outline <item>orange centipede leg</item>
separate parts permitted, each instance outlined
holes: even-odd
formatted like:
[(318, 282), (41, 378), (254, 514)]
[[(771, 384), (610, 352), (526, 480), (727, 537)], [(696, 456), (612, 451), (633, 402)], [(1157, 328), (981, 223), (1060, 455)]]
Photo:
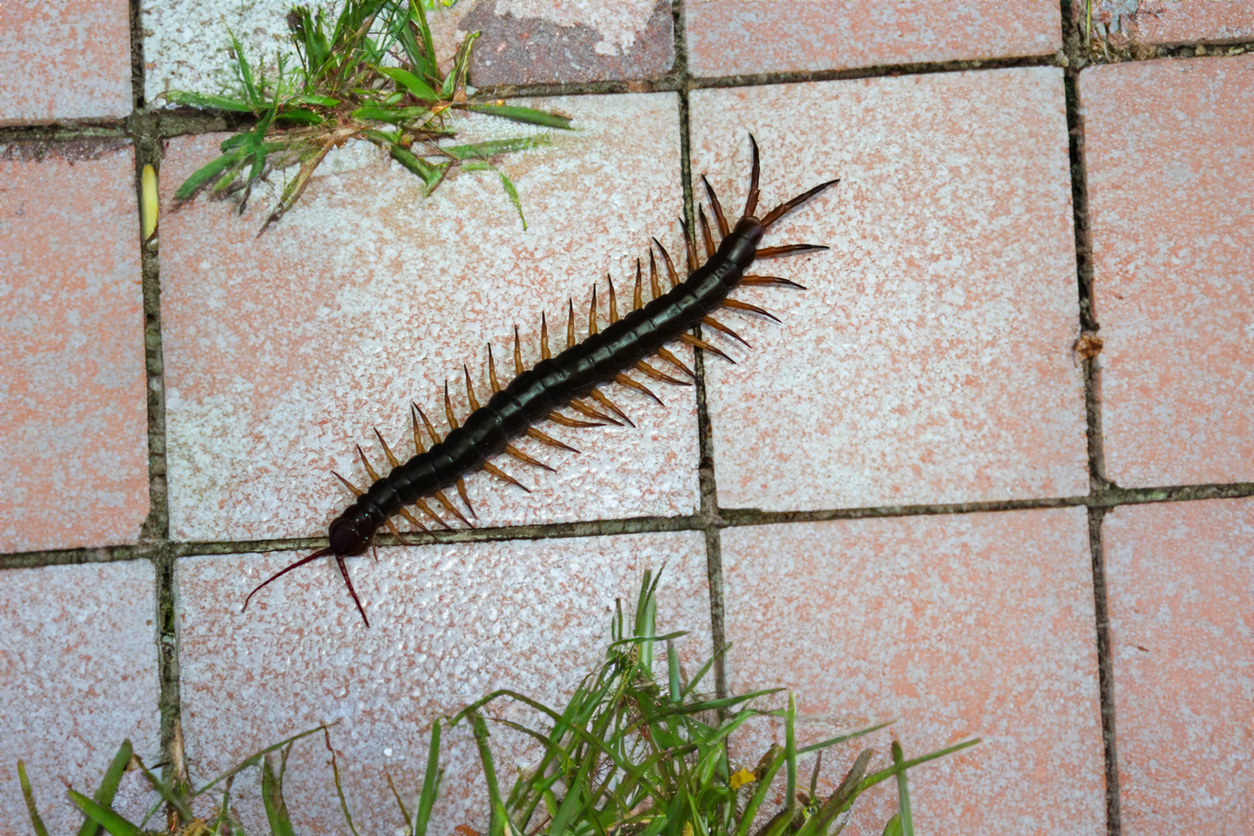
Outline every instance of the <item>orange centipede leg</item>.
[(640, 391), (654, 400), (661, 405), (665, 406), (664, 402), (655, 394), (642, 384), (629, 377), (626, 374), (620, 373), (614, 376), (614, 381), (618, 383)]
[(356, 497), (361, 496), (364, 492), (335, 471), (333, 470), (330, 472)]
[(596, 410), (580, 399), (572, 398), (569, 402), (569, 406), (576, 411), (590, 418), (600, 421), (606, 422), (617, 426), (621, 426), (620, 422)]
[(702, 174), (702, 181), (710, 201), (712, 210), (716, 220), (721, 236), (725, 239), (729, 234), (729, 226), (720, 203), (715, 193), (706, 176)]
[(522, 374), (524, 370), (522, 359), (518, 326), (514, 325), (514, 334), (515, 338), (514, 343), (513, 357), (516, 376)]
[(546, 315), (542, 312), (541, 334), (540, 338), (541, 354), (542, 359), (551, 359), (548, 337)]
[(671, 352), (664, 348), (659, 348), (655, 351), (660, 358), (681, 370), (694, 380), (696, 379), (695, 373), (684, 363), (680, 360)]
[(780, 277), (770, 276), (746, 275), (741, 278), (740, 284), (745, 286), (766, 285), (772, 284), (792, 287), (804, 290), (808, 288), (794, 281)]
[(380, 477), (371, 464), (365, 455), (363, 450), (360, 444), (358, 444), (357, 449), (360, 458), (372, 483), (378, 481)]
[(593, 389), (588, 393), (591, 398), (617, 415), (630, 426), (635, 427), (634, 423), (630, 419), (622, 410), (613, 403), (610, 399), (597, 389)]
[(699, 262), (696, 251), (695, 242), (684, 220), (680, 219), (681, 228), (684, 240), (687, 257), (689, 273), (695, 272), (698, 268)]
[(552, 447), (568, 451), (579, 455), (580, 451), (561, 442), (551, 437), (534, 427), (529, 427), (526, 432), (528, 436), (542, 443)]
[(680, 334), (680, 339), (685, 343), (717, 355), (735, 364), (733, 359), (713, 345), (690, 334)]
[(501, 389), (495, 368), (494, 359), (490, 342), (488, 345), (488, 365), (490, 386), (494, 394), (499, 393)]
[(776, 316), (762, 308), (736, 299), (726, 298), (723, 303), (727, 308), (750, 312), (765, 316), (776, 322), (781, 322)]
[(838, 178), (824, 182), (789, 200), (773, 209), (762, 221), (763, 228), (768, 228), (776, 221), (793, 209), (801, 205), (827, 188), (840, 182)]
[(592, 423), (570, 418), (555, 411), (548, 413), (547, 419), (564, 426), (574, 428), (590, 428), (592, 427), (605, 426), (601, 423)]
[(450, 428), (454, 430), (460, 428), (451, 404), (447, 380), (444, 383), (444, 402), (446, 417), (449, 424)]
[[(663, 258), (672, 287), (679, 285), (679, 278), (670, 255), (657, 239), (653, 237), (653, 241)], [(656, 294), (657, 283), (655, 281), (654, 285)]]
[(556, 472), (556, 469), (534, 458), (523, 452), (513, 445), (506, 445), (505, 452), (513, 458), (526, 464), (547, 470), (551, 472)]
[(750, 138), (752, 153), (751, 181), (743, 217), (754, 217), (759, 197), (759, 185), (760, 165), (759, 150), (755, 139), (751, 133)]
[(752, 349), (752, 346), (742, 337), (732, 329), (709, 315), (702, 318), (702, 323), (707, 325), (739, 341), (747, 347)]
[[(637, 257), (636, 264), (636, 275), (633, 299), (633, 310), (639, 310), (642, 306), (642, 282), (641, 261)], [(652, 262), (652, 253), (650, 250), (650, 257)], [(656, 272), (655, 266), (653, 271)]]
[(693, 385), (689, 381), (676, 378), (662, 372), (644, 361), (638, 361), (634, 367), (638, 370), (655, 379), (670, 383), (677, 385), (688, 386)]
[(707, 259), (713, 257), (715, 253), (715, 247), (708, 222), (705, 215), (703, 207), (698, 206), (698, 217), (702, 235), (702, 239), (706, 251)]
[(569, 349), (575, 345), (575, 337), (573, 299), (568, 299), (568, 318), (566, 330), (566, 348)]
[(769, 258), (804, 253), (823, 251), (830, 249), (829, 246), (809, 244), (792, 244), (778, 246), (761, 248), (757, 250), (756, 257), (760, 259), (763, 258)]
[(484, 462), (482, 468), (491, 475), (530, 493), (529, 489), (512, 477), (494, 465), (488, 462)]
[(588, 331), (589, 337), (598, 333), (597, 310), (597, 289), (594, 283), (592, 290), (592, 296), (589, 317)]

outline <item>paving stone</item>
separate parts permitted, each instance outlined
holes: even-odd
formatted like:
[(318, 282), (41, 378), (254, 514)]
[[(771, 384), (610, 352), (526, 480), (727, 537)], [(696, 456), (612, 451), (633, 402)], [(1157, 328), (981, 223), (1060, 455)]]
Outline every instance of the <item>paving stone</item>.
[(1103, 531), (1114, 682), (1121, 809), (1124, 832), (1143, 835), (1247, 831), (1254, 808), (1254, 733), (1249, 722), (1254, 710), (1254, 624), (1250, 619), (1254, 595), (1254, 499), (1243, 499), (1119, 507), (1106, 516)]
[(766, 244), (805, 242), (830, 245), (831, 251), (760, 262), (752, 271), (798, 280), (810, 290), (745, 288), (734, 295), (779, 314), (784, 324), (720, 315), (754, 345), (752, 350), (716, 336), (738, 362), (708, 361), (709, 403), (720, 505), (780, 510), (967, 502), (1082, 494), (1088, 489), (1082, 368), (1073, 350), (1079, 325), (1062, 73), (1054, 67), (701, 91), (692, 94), (693, 173), (706, 172), (731, 212), (741, 212), (750, 164), (748, 134), (753, 132), (763, 152), (763, 205), (768, 208), (831, 177), (842, 182), (768, 230)]
[(1225, 0), (1219, 3), (1212, 0), (1094, 0), (1090, 3), (1072, 3), (1073, 15), (1087, 27), (1091, 21), (1096, 36), (1145, 44), (1171, 45), (1198, 42), (1212, 43), (1250, 40), (1254, 35), (1254, 3), (1249, 0)]
[[(204, 777), (215, 775), (259, 749), (324, 722), (338, 721), (330, 733), (346, 795), (360, 833), (389, 833), (402, 822), (386, 780), (389, 775), (408, 806), (421, 783), (431, 723), (494, 690), (510, 687), (550, 705), (562, 705), (582, 677), (602, 663), (617, 598), (632, 612), (644, 569), (665, 567), (659, 591), (658, 632), (685, 629), (692, 633), (677, 644), (685, 669), (693, 673), (711, 654), (709, 595), (703, 537), (694, 531), (538, 541), (518, 541), (379, 549), (379, 562), (350, 560), (350, 570), (372, 623), (365, 629), (335, 569), (325, 564), (291, 573), (258, 594), (245, 614), (238, 611), (247, 589), (297, 557), (298, 553), (191, 558), (180, 561), (177, 576), (182, 713), (189, 755)], [(343, 822), (324, 743), (320, 736), (297, 743), (288, 762), (285, 796), (298, 833), (341, 833)], [(473, 739), (462, 727), (443, 734), (445, 776), (430, 833), (449, 833), (462, 824), (487, 832), (485, 788)], [(490, 723), (501, 784), (511, 786), (515, 771), (534, 763), (540, 753), (502, 725)], [(256, 769), (247, 771), (235, 781), (239, 812), (248, 831), (265, 829)], [(504, 700), (485, 709), (485, 714), (548, 729), (540, 716)]]
[(135, 543), (149, 509), (147, 414), (139, 229), (133, 153), (129, 143), (81, 139), (70, 143), (16, 143), (0, 147), (0, 234), (3, 275), (0, 279), (0, 403), (1, 466), (7, 483), (0, 505), (0, 553)]
[(1244, 190), (1233, 185), (1249, 181), (1253, 168), (1249, 140), (1254, 123), (1254, 55), (1229, 59), (1166, 60), (1105, 66), (1082, 72), (1079, 89), (1085, 124), (1089, 211), (1093, 251), (1095, 310), (1105, 347), (1099, 357), (1106, 477), (1123, 487), (1254, 480), (1254, 377), (1247, 372), (1254, 360), (1254, 288), (1249, 267), (1254, 258), (1254, 211)]
[[(721, 536), (729, 652), (729, 686), (734, 693), (779, 686), (798, 692), (797, 743), (801, 746), (895, 719), (891, 728), (830, 751), (823, 761), (819, 791), (830, 795), (860, 749), (876, 749), (872, 770), (886, 766), (890, 739), (900, 740), (908, 759), (978, 736), (981, 745), (910, 770), (910, 792), (918, 833), (959, 834), (989, 832), (1098, 834), (1105, 831), (1105, 787), (1087, 519), (1083, 508), (853, 520), (724, 529)], [(856, 809), (849, 833), (878, 834), (897, 807), (896, 788), (891, 781), (872, 789)], [(736, 756), (750, 768), (771, 742), (784, 743), (782, 726), (754, 726), (736, 741)], [(807, 758), (798, 769), (808, 778), (814, 763)]]

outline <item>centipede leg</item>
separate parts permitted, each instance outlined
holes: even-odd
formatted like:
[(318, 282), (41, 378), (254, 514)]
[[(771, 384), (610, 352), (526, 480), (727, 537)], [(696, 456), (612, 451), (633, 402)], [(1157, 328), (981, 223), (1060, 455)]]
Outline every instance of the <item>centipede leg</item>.
[(665, 406), (664, 402), (655, 394), (642, 384), (622, 373), (615, 374), (614, 381), (620, 384), (637, 390), (641, 392), (654, 400), (660, 405)]
[(569, 402), (569, 406), (576, 411), (590, 418), (612, 424), (616, 426), (621, 426), (620, 422), (611, 417), (596, 410), (582, 400), (575, 398), (571, 398)]
[(752, 162), (751, 169), (751, 181), (743, 217), (753, 217), (759, 200), (760, 158), (759, 150), (754, 136), (750, 134)]
[(801, 205), (831, 186), (840, 182), (838, 178), (824, 182), (781, 204), (771, 211), (762, 221), (763, 228), (768, 228), (775, 222), (793, 209)]
[(732, 329), (709, 315), (702, 318), (702, 323), (707, 325), (737, 340), (749, 348), (752, 348), (751, 344)]
[(664, 348), (659, 348), (655, 351), (659, 357), (684, 372), (695, 381), (696, 377), (695, 373), (684, 363), (680, 360), (671, 352)]
[(510, 456), (523, 463), (543, 469), (552, 472), (556, 472), (556, 469), (534, 458), (523, 452), (513, 445), (506, 444), (505, 452)]
[(719, 201), (706, 176), (702, 174), (702, 181), (704, 185), (711, 204), (711, 208), (721, 235), (724, 239), (729, 235), (729, 226)]
[(485, 462), (482, 466), (483, 470), (493, 476), (530, 493), (530, 490), (513, 477), (509, 475), (491, 463)]
[(823, 245), (807, 244), (791, 244), (778, 246), (759, 248), (756, 253), (756, 258), (760, 259), (812, 252), (824, 251), (831, 248)]
[(792, 287), (803, 290), (808, 288), (794, 281), (779, 277), (771, 276), (744, 275), (739, 283), (743, 286), (778, 285)]
[(716, 251), (709, 224), (706, 218), (703, 207), (698, 206), (698, 219), (702, 235), (702, 239), (706, 252), (707, 259), (712, 258)]
[(758, 314), (766, 317), (778, 323), (782, 322), (774, 315), (762, 308), (739, 300), (727, 298), (723, 301), (724, 306), (730, 309), (740, 310)]
[(561, 442), (551, 437), (534, 427), (529, 427), (526, 432), (528, 436), (546, 445), (576, 454), (580, 454), (580, 451)]
[(625, 413), (606, 396), (597, 389), (592, 389), (589, 394), (591, 398), (617, 415), (630, 426), (635, 427), (635, 425)]
[(692, 386), (691, 382), (673, 377), (662, 372), (644, 361), (638, 361), (634, 367), (645, 374), (654, 379), (677, 385), (686, 386)]
[(700, 339), (690, 334), (680, 334), (680, 339), (685, 343), (717, 355), (734, 364), (736, 363), (731, 357), (706, 341)]

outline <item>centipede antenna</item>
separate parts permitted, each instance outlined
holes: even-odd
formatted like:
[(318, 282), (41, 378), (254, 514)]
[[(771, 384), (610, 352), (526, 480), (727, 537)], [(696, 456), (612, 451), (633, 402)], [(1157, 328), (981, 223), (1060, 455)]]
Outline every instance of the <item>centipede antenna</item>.
[(566, 348), (569, 349), (575, 346), (575, 337), (573, 299), (568, 298), (568, 319), (566, 331)]
[(731, 357), (714, 346), (707, 342), (689, 334), (685, 333), (680, 335), (679, 339), (688, 344), (719, 356), (734, 364), (736, 363)]
[(611, 276), (607, 273), (607, 280), (609, 288), (609, 315), (611, 324), (618, 321), (618, 315), (615, 291), (613, 285)]
[(514, 325), (514, 334), (515, 338), (513, 355), (515, 371), (516, 376), (521, 375), (524, 371), (522, 360), (519, 333), (518, 325)]
[[(636, 274), (633, 298), (633, 310), (639, 310), (642, 306), (642, 280), (641, 261), (637, 257), (636, 264)], [(650, 250), (650, 258), (652, 263), (653, 256)], [(654, 272), (656, 272), (656, 267), (654, 266)]]
[(452, 527), (435, 513), (424, 499), (418, 497), (413, 504), (421, 510), (425, 514), (436, 522), (446, 530), (453, 531)]
[(598, 333), (597, 312), (597, 291), (595, 283), (592, 289), (591, 305), (590, 308), (588, 330), (589, 337)]
[(543, 469), (552, 472), (556, 472), (556, 469), (534, 458), (523, 452), (513, 445), (506, 445), (505, 452), (510, 456), (523, 463)]
[(792, 287), (803, 290), (808, 288), (794, 281), (779, 277), (770, 276), (746, 275), (741, 278), (740, 284), (745, 286), (766, 285), (772, 284)]
[(715, 248), (709, 224), (704, 212), (704, 208), (698, 205), (698, 218), (701, 230), (703, 243), (706, 251), (707, 259), (713, 257), (715, 253)]
[(460, 497), (466, 506), (471, 515), (478, 520), (477, 514), (474, 510), (472, 505), (469, 500), (465, 485), (464, 478), (459, 478), (455, 481), (455, 486)]
[(541, 357), (546, 360), (551, 358), (549, 346), (547, 327), (546, 316), (542, 311), (541, 334), (540, 338), (541, 352)]
[(422, 439), (418, 424), (418, 415), (422, 411), (411, 401), (411, 417), (412, 431), (416, 452), (419, 454), (427, 453), (427, 449)]
[(754, 136), (750, 134), (751, 151), (752, 159), (750, 186), (743, 217), (753, 217), (759, 198), (760, 160), (759, 150)]
[[(679, 278), (670, 255), (657, 239), (653, 238), (654, 243), (656, 244), (664, 261), (672, 287), (679, 285)], [(655, 282), (655, 289), (657, 285)]]
[(614, 378), (615, 382), (619, 383), (639, 391), (653, 399), (660, 405), (665, 406), (664, 402), (655, 394), (642, 384), (623, 373), (619, 373)]
[(840, 182), (839, 178), (824, 182), (781, 204), (771, 211), (762, 221), (763, 228), (768, 228), (775, 222), (793, 209), (801, 205), (827, 188)]
[(432, 495), (446, 511), (452, 514), (456, 517), (468, 527), (472, 529), (476, 527), (465, 517), (461, 514), (442, 491), (437, 491)]
[(761, 248), (757, 250), (756, 256), (758, 259), (776, 257), (800, 253), (823, 251), (830, 249), (829, 247), (823, 245), (807, 244), (792, 244), (772, 247)]
[(635, 427), (635, 426), (628, 416), (605, 395), (597, 389), (594, 388), (589, 392), (589, 396), (598, 403), (617, 415), (630, 426)]
[(676, 378), (662, 372), (642, 360), (635, 363), (635, 368), (652, 378), (677, 385), (686, 386), (692, 385), (689, 381)]
[(622, 426), (618, 421), (596, 410), (585, 402), (576, 398), (572, 398), (569, 403), (570, 407), (576, 411), (592, 419), (609, 423), (618, 426)]
[(680, 222), (686, 250), (688, 265), (688, 272), (690, 274), (698, 269), (699, 263), (695, 246), (695, 242), (684, 220), (681, 217)]
[(561, 442), (551, 437), (534, 427), (529, 427), (526, 432), (528, 436), (546, 445), (571, 452), (578, 455), (580, 451)]
[(338, 567), (366, 627), (369, 628), (369, 622), (359, 598), (352, 583), (343, 557), (337, 554), (335, 556)]
[(594, 423), (586, 422), (571, 418), (555, 411), (551, 411), (547, 416), (547, 420), (550, 420), (560, 425), (572, 428), (589, 428), (605, 425), (602, 423)]
[(765, 316), (778, 323), (781, 322), (775, 315), (760, 307), (736, 299), (726, 298), (723, 303), (728, 308), (750, 312)]
[(320, 558), (334, 553), (331, 547), (319, 550), (291, 564), (274, 574), (258, 585), (249, 593), (240, 612), (245, 612), (253, 596), (260, 590), (283, 575)]
[(372, 483), (378, 481), (380, 477), (379, 476), (365, 455), (362, 447), (358, 443), (357, 450), (361, 460), (372, 482)]
[(382, 447), (385, 457), (388, 461), (391, 468), (395, 468), (399, 466), (399, 462), (390, 449), (381, 434), (377, 428), (372, 428), (375, 434)]
[(459, 425), (452, 407), (447, 380), (444, 383), (444, 402), (446, 417), (451, 430), (458, 429)]
[(739, 341), (747, 347), (752, 348), (751, 344), (732, 329), (714, 318), (708, 315), (702, 318), (703, 323)]
[(532, 492), (517, 480), (489, 462), (484, 462), (482, 468), (488, 473), (493, 476), (517, 487), (529, 493)]
[(333, 470), (330, 472), (356, 497), (361, 496), (364, 492), (346, 479), (337, 472)]
[(725, 239), (729, 234), (729, 226), (719, 201), (706, 176), (702, 174), (702, 181), (710, 201), (711, 207), (721, 235)]
[(494, 394), (499, 393), (501, 389), (496, 373), (491, 343), (488, 343), (488, 364), (490, 387)]
[(684, 363), (680, 360), (671, 352), (663, 347), (661, 347), (656, 350), (657, 355), (662, 359), (681, 370), (694, 380), (696, 379), (695, 373)]
[(437, 444), (441, 442), (441, 437), (436, 431), (432, 423), (425, 414), (420, 407), (416, 407), (416, 405), (411, 404), (417, 411), (433, 444)]

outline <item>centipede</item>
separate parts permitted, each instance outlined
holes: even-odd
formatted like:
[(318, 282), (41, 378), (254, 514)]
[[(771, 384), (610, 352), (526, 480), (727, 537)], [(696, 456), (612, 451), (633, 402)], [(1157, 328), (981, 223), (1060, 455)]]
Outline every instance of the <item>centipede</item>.
[[(371, 482), (365, 490), (334, 473), (355, 498), (327, 527), (327, 546), (299, 559), (267, 578), (246, 596), (244, 609), (260, 590), (295, 569), (331, 555), (367, 629), (369, 620), (349, 574), (345, 559), (365, 554), (384, 528), (405, 544), (394, 518), (399, 517), (419, 532), (454, 529), (448, 517), (472, 529), (477, 518), (465, 487), (465, 476), (480, 470), (513, 487), (530, 492), (522, 483), (489, 460), (503, 453), (522, 464), (552, 471), (552, 467), (523, 452), (511, 442), (525, 435), (551, 448), (577, 453), (576, 449), (540, 430), (536, 425), (547, 421), (574, 430), (611, 424), (635, 426), (626, 413), (602, 389), (610, 385), (622, 385), (663, 403), (650, 388), (627, 373), (634, 371), (663, 384), (691, 386), (697, 374), (666, 346), (679, 341), (733, 363), (733, 358), (714, 344), (691, 333), (702, 325), (750, 347), (741, 335), (711, 314), (722, 308), (780, 321), (766, 309), (729, 296), (738, 286), (769, 285), (804, 290), (801, 284), (783, 277), (746, 273), (756, 261), (827, 250), (826, 245), (793, 243), (761, 246), (767, 231), (784, 216), (839, 182), (839, 178), (827, 180), (784, 202), (758, 219), (760, 156), (757, 140), (750, 134), (751, 165), (749, 189), (742, 214), (732, 225), (707, 177), (701, 176), (714, 225), (699, 204), (697, 217), (704, 260), (699, 257), (695, 232), (681, 219), (687, 268), (682, 279), (673, 257), (655, 236), (648, 253), (650, 301), (644, 301), (642, 260), (637, 259), (632, 309), (620, 317), (612, 278), (607, 291), (609, 326), (599, 329), (597, 289), (593, 286), (586, 338), (576, 341), (574, 300), (567, 302), (566, 348), (555, 355), (551, 352), (547, 319), (541, 314), (540, 359), (530, 370), (524, 366), (518, 328), (514, 326), (513, 379), (502, 387), (490, 342), (487, 346), (487, 368), (492, 397), (480, 404), (467, 367), (462, 368), (470, 413), (459, 422), (445, 383), (444, 407), (449, 429), (442, 437), (423, 409), (411, 403), (410, 418), (415, 454), (402, 464), (376, 428), (375, 432), (390, 470), (382, 475), (358, 444), (357, 453)], [(453, 489), (469, 514), (468, 518), (448, 495)], [(581, 417), (575, 418), (558, 411), (568, 407)], [(663, 291), (662, 271), (671, 285)], [(665, 363), (666, 372), (648, 361)]]

